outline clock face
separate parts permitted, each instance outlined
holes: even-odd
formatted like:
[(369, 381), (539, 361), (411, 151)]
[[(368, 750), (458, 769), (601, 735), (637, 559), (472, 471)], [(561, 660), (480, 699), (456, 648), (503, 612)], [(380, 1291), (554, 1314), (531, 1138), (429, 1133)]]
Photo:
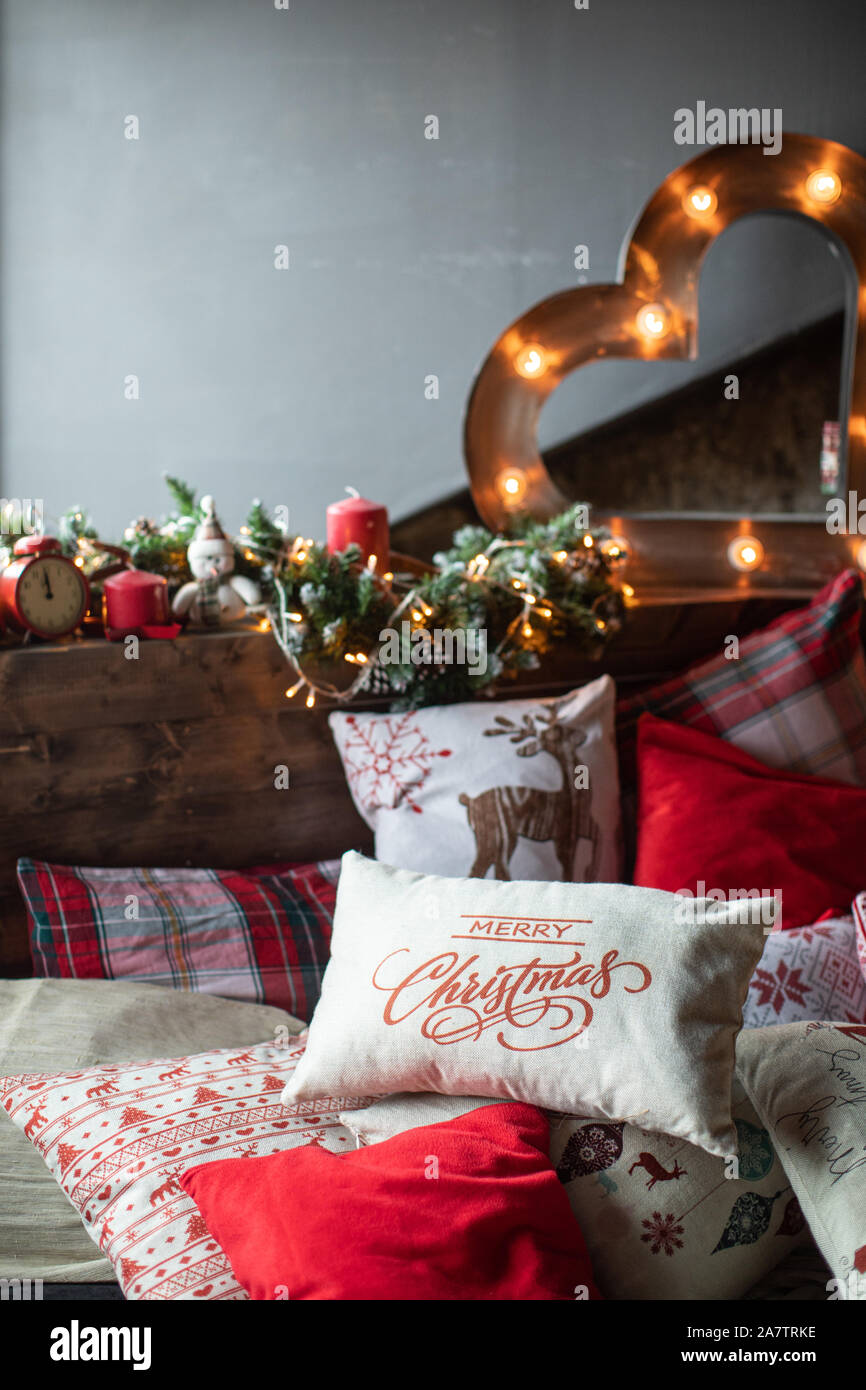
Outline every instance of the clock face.
[(87, 601), (86, 583), (74, 565), (63, 559), (51, 555), (35, 558), (29, 563), (18, 581), (16, 592), (16, 602), (21, 618), (38, 633), (47, 636), (62, 635), (74, 629), (84, 615)]

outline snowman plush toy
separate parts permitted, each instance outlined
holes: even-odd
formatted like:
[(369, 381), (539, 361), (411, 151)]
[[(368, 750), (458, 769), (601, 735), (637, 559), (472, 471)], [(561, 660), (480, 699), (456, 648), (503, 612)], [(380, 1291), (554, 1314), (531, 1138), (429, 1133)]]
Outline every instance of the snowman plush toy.
[(187, 618), (195, 625), (214, 627), (235, 621), (243, 616), (247, 607), (260, 601), (259, 587), (246, 577), (234, 574), (234, 547), (222, 528), (216, 515), (213, 498), (205, 495), (201, 502), (204, 515), (187, 550), (188, 564), (195, 579), (181, 586), (172, 603), (172, 609), (177, 618)]

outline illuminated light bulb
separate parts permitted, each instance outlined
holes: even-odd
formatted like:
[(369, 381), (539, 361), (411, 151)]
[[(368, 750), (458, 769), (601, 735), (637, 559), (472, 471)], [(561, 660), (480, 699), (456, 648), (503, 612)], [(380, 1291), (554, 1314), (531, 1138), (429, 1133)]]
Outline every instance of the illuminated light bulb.
[(394, 580), (394, 573), (390, 571), (384, 572), (383, 578), (385, 582), (390, 583)]
[(668, 313), (660, 304), (650, 304), (642, 306), (636, 317), (636, 322), (639, 332), (644, 336), (651, 339), (659, 339), (667, 334), (669, 327)]
[(840, 177), (832, 170), (823, 167), (810, 173), (806, 180), (805, 189), (807, 196), (811, 201), (827, 205), (836, 202), (842, 194), (842, 183)]
[(303, 621), (303, 615), (298, 612), (290, 612), (286, 615), (290, 621), (294, 623), (299, 623)]
[(244, 556), (247, 561), (252, 561), (255, 557), (251, 551), (247, 550), (244, 552)]
[(344, 653), (344, 660), (348, 663), (355, 664), (356, 659), (354, 655), (350, 653)]
[(366, 567), (371, 572), (375, 570), (377, 564), (378, 558), (376, 554), (371, 553), (368, 558)]
[(514, 367), (521, 376), (528, 379), (534, 379), (543, 375), (547, 368), (548, 363), (546, 351), (538, 343), (531, 343), (524, 346), (514, 359)]
[(587, 534), (583, 538), (583, 543), (586, 548), (592, 548), (594, 544), (594, 540), (593, 535)]
[(541, 607), (536, 609), (537, 613), (541, 616), (545, 618), (550, 618), (552, 615), (552, 609), (545, 607)]
[(299, 679), (294, 685), (285, 691), (286, 698), (291, 699), (298, 693), (305, 683), (304, 679)]
[(312, 709), (315, 705), (315, 693), (311, 690), (305, 702), (308, 709)]
[(531, 638), (533, 635), (533, 630), (531, 625), (529, 622), (525, 622), (522, 627), (522, 635), (526, 638)]
[(85, 563), (83, 556), (77, 556), (74, 561), (74, 565), (82, 569)]
[(307, 554), (305, 550), (301, 549), (296, 552), (294, 557), (299, 563), (303, 563), (307, 559)]
[(258, 630), (261, 632), (268, 632), (270, 629), (270, 624), (269, 619), (265, 618), (260, 621), (258, 625)]
[(507, 505), (513, 505), (520, 502), (525, 495), (527, 488), (526, 476), (520, 469), (506, 469), (498, 475), (497, 486), (500, 493)]
[(744, 572), (755, 570), (763, 560), (765, 552), (763, 544), (753, 536), (740, 536), (731, 541), (727, 549), (727, 557), (729, 562), (734, 568)]
[(683, 208), (689, 216), (696, 219), (709, 218), (715, 213), (718, 205), (718, 200), (714, 191), (707, 186), (699, 185), (688, 190), (683, 199)]
[(423, 615), (421, 611), (417, 609), (413, 609), (411, 615), (414, 621), (419, 622), (423, 621)]
[(526, 594), (524, 601), (530, 605), (534, 605), (538, 602), (535, 596), (530, 594)]
[(242, 526), (240, 529), (240, 534), (247, 536), (251, 534), (251, 529), (247, 526)]
[(624, 539), (618, 536), (611, 536), (601, 544), (601, 549), (608, 559), (615, 561), (623, 560), (627, 558), (628, 554), (628, 548)]
[(367, 664), (368, 658), (366, 654), (362, 652), (355, 653), (355, 661), (359, 664)]
[(629, 584), (625, 583), (621, 585), (621, 594), (627, 599), (634, 597), (634, 588)]
[(553, 558), (560, 564), (565, 562), (568, 558), (568, 552), (564, 550), (555, 552)]
[(606, 631), (607, 627), (607, 623), (602, 619), (596, 619), (595, 625), (597, 630), (600, 632)]
[(515, 578), (511, 580), (512, 587), (518, 590), (522, 590), (525, 586), (523, 581), (519, 579)]
[(422, 602), (421, 606), (425, 616), (432, 616), (433, 612), (433, 608), (427, 604)]

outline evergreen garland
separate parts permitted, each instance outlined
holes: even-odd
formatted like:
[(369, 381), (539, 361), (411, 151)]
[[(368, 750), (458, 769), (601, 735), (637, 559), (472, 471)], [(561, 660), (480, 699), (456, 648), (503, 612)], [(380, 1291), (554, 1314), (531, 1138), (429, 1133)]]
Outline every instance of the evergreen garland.
[[(467, 700), (538, 664), (542, 656), (558, 643), (567, 642), (572, 650), (594, 651), (621, 626), (629, 588), (618, 583), (615, 572), (626, 557), (623, 546), (602, 529), (587, 530), (588, 507), (577, 504), (548, 522), (517, 518), (509, 535), (496, 535), (482, 526), (465, 526), (455, 533), (451, 547), (434, 556), (435, 570), (420, 577), (397, 574), (381, 578), (367, 567), (357, 546), (332, 555), (323, 544), (287, 535), (257, 498), (235, 543), (235, 570), (256, 580), (276, 640), (297, 675), (289, 693), (307, 692), (308, 706), (320, 695), (345, 703), (370, 691), (391, 694), (394, 709)], [(185, 552), (203, 513), (194, 490), (177, 478), (165, 478), (175, 508), (161, 524), (141, 517), (126, 529), (122, 543), (135, 567), (164, 575), (172, 590), (191, 578)], [(97, 582), (106, 558), (88, 514), (75, 507), (61, 519), (60, 538), (67, 553), (81, 555), (92, 582)], [(486, 660), (475, 669), (466, 660), (449, 660), (447, 648), (438, 649), (424, 635), (450, 632), (477, 634)], [(382, 633), (397, 632), (403, 641), (399, 660), (386, 659)], [(427, 658), (412, 660), (412, 653), (427, 640)]]

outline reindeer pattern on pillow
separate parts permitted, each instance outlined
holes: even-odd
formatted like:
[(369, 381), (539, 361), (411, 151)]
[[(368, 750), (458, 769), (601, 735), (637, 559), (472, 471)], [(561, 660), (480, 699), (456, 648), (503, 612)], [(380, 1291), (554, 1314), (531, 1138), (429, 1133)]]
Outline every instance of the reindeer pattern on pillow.
[(483, 879), (492, 867), (495, 879), (510, 880), (509, 864), (521, 836), (536, 842), (552, 842), (565, 881), (571, 879), (579, 841), (589, 841), (590, 853), (583, 877), (592, 882), (595, 876), (599, 835), (599, 827), (592, 814), (592, 791), (578, 754), (587, 737), (586, 729), (560, 721), (559, 716), (570, 701), (558, 700), (533, 713), (525, 712), (519, 724), (503, 715), (494, 716), (496, 727), (483, 730), (486, 737), (507, 736), (521, 757), (552, 756), (561, 771), (561, 786), (557, 789), (510, 785), (493, 787), (473, 797), (461, 792), (457, 800), (464, 806), (476, 843), (476, 856), (467, 876)]
[(622, 861), (617, 763), (613, 732), (615, 687), (608, 675), (564, 696), (430, 707), (387, 714), (334, 712), (329, 718), (355, 804), (375, 833), (376, 858), (398, 868), (453, 877), (548, 881), (617, 881)]

